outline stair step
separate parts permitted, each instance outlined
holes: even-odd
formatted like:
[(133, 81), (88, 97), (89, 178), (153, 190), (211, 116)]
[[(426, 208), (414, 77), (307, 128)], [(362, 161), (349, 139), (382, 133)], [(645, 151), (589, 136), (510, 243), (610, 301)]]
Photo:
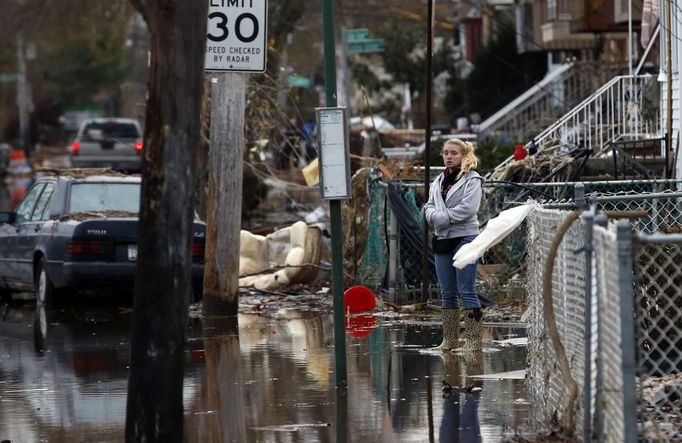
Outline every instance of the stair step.
[(663, 138), (651, 138), (653, 139), (631, 140), (622, 140), (611, 143), (611, 146), (619, 148), (634, 157), (653, 157), (661, 155), (662, 145), (665, 139)]
[[(614, 171), (613, 158), (590, 158), (586, 163), (583, 170), (583, 174), (580, 179), (583, 180), (614, 180)], [(633, 159), (648, 171), (649, 178), (658, 178), (664, 176), (665, 159), (660, 157), (650, 158), (635, 158)], [(623, 164), (622, 156), (618, 158), (618, 180), (633, 178), (633, 173), (636, 178), (641, 179), (643, 175), (635, 172), (637, 170), (631, 165)]]

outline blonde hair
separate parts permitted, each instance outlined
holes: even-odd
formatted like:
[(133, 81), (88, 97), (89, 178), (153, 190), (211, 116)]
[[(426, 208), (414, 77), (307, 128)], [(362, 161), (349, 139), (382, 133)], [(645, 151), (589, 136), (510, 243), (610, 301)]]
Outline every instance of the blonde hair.
[(463, 159), (461, 160), (459, 177), (468, 172), (476, 169), (478, 165), (478, 159), (474, 153), (474, 147), (472, 143), (461, 140), (456, 138), (452, 138), (447, 140), (444, 144), (443, 147), (454, 145), (460, 147)]

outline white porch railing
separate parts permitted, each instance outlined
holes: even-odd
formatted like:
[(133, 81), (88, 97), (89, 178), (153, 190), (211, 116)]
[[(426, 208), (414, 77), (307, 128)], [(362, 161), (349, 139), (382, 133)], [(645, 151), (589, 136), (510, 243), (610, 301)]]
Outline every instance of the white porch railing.
[(600, 83), (600, 79), (610, 78), (614, 75), (623, 73), (623, 66), (619, 64), (610, 65), (598, 64), (591, 62), (570, 62), (561, 66), (547, 75), (542, 80), (509, 103), (478, 125), (474, 127), (474, 131), (478, 133), (478, 141), (494, 138), (511, 142), (523, 139), (530, 134), (536, 133), (544, 128), (591, 94)]
[[(530, 153), (534, 149), (546, 153), (566, 147), (579, 147), (588, 148), (595, 155), (599, 155), (609, 142), (621, 139), (638, 140), (660, 134), (660, 125), (658, 99), (658, 82), (650, 75), (640, 76), (616, 76), (553, 124), (541, 132), (525, 145)], [(514, 160), (510, 157), (495, 168), (491, 175), (503, 169)]]
[[(572, 77), (574, 64), (572, 61), (561, 66), (546, 76), (538, 83), (513, 100), (475, 127), (474, 129), (479, 135), (479, 140), (483, 139), (492, 135), (503, 126), (510, 122), (510, 114), (516, 115), (529, 112), (546, 115), (548, 109), (554, 107), (551, 103), (543, 103), (541, 111), (534, 105), (548, 96), (555, 96), (553, 91), (557, 89), (556, 85), (562, 82), (567, 77)], [(563, 97), (554, 100), (557, 102), (563, 101)]]

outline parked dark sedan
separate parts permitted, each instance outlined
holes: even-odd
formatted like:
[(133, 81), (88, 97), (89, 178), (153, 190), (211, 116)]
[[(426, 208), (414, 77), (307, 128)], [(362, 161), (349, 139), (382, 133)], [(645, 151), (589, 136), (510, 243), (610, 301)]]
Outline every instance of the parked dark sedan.
[[(81, 289), (122, 286), (132, 288), (135, 278), (137, 254), (137, 233), (141, 180), (139, 176), (129, 176), (106, 170), (64, 170), (49, 173), (37, 179), (14, 212), (0, 212), (0, 295), (6, 296), (15, 291), (34, 291), (39, 304), (47, 303), (56, 292), (66, 288)], [(205, 244), (205, 223), (195, 219), (193, 230), (192, 265), (192, 286), (195, 297), (201, 295)]]

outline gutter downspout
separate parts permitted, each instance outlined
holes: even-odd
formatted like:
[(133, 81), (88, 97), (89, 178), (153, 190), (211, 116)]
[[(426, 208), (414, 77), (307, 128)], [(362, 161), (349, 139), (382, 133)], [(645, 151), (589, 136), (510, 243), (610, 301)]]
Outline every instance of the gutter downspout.
[(670, 0), (665, 0), (665, 15), (666, 47), (667, 82), (667, 94), (666, 139), (665, 162), (666, 162), (664, 179), (671, 178), (670, 169), (669, 156), (672, 149), (672, 108), (673, 104), (672, 91), (672, 75), (671, 22), (671, 4)]

